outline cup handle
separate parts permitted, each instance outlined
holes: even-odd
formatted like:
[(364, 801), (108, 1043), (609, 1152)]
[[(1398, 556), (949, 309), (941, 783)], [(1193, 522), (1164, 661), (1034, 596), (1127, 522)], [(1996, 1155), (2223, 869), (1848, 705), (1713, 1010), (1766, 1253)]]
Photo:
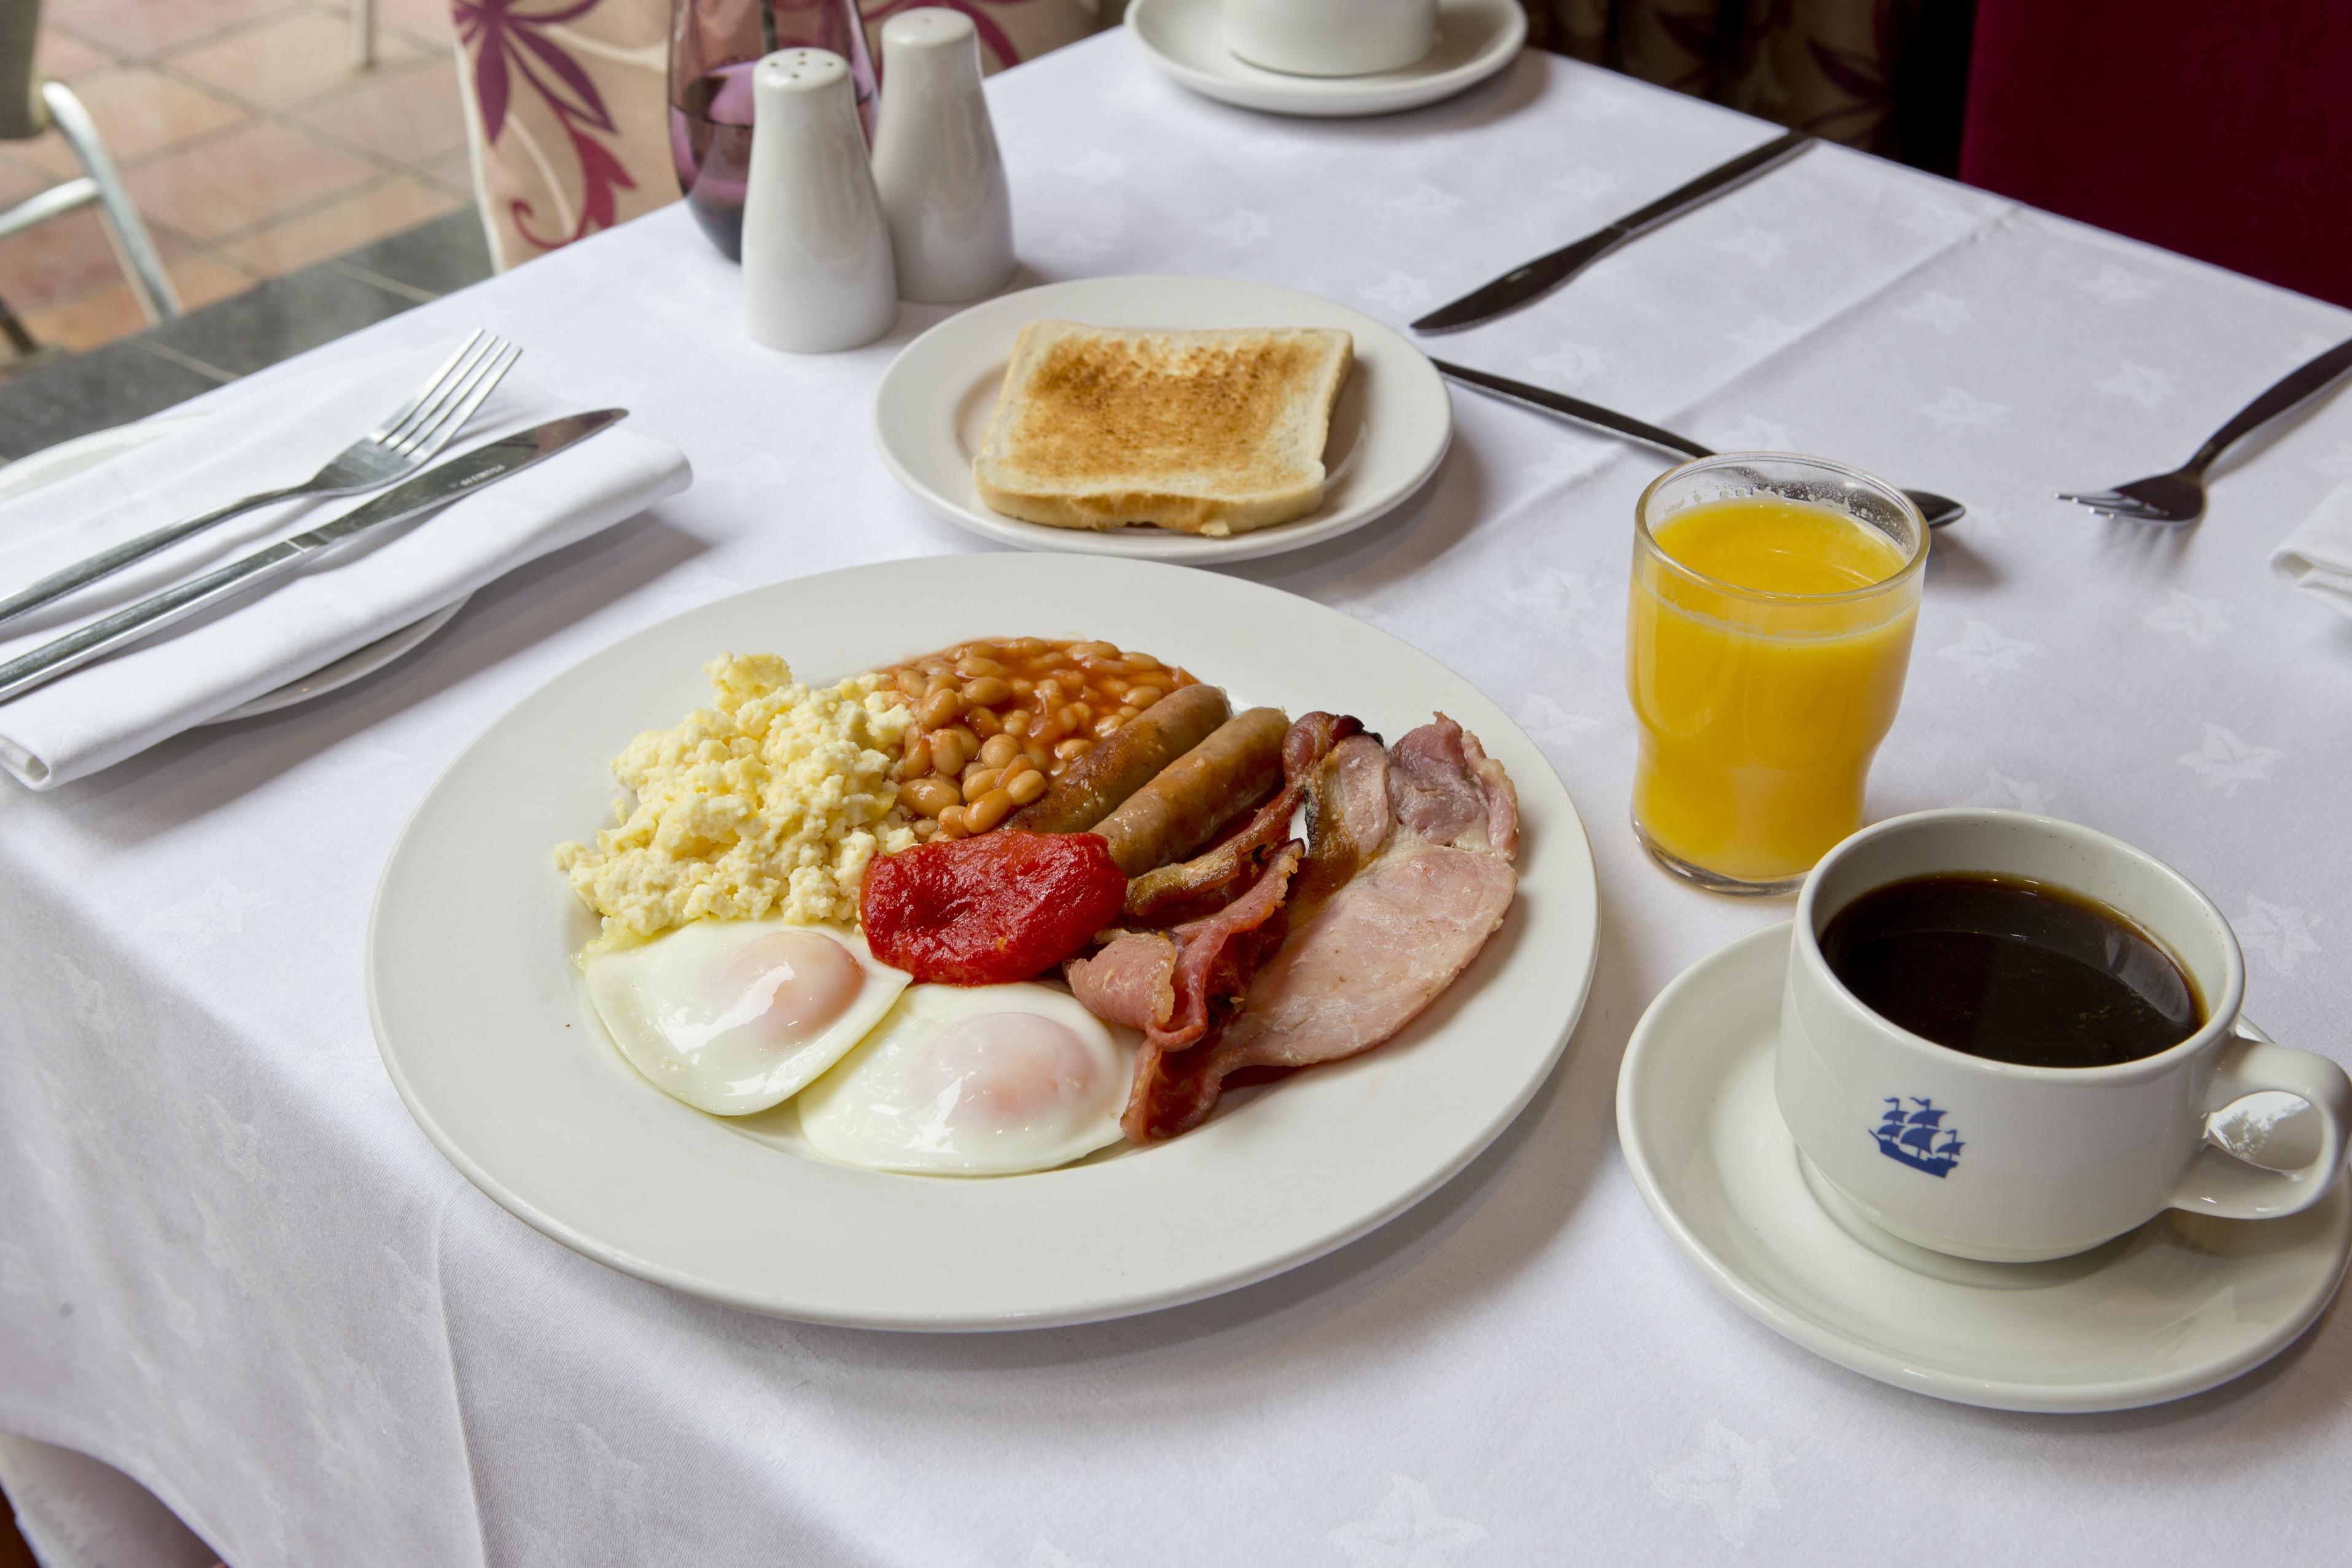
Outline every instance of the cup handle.
[(2168, 1206), (2216, 1217), (2251, 1219), (2282, 1218), (2306, 1209), (2326, 1196), (2343, 1172), (2347, 1127), (2352, 1125), (2352, 1080), (2342, 1066), (2326, 1057), (2281, 1046), (2263, 1039), (2241, 1023), (2221, 1052), (2208, 1100), (2208, 1120), (2246, 1095), (2267, 1091), (2283, 1092), (2305, 1101), (2322, 1123), (2321, 1150), (2309, 1164), (2296, 1170), (2276, 1171), (2242, 1161), (2209, 1143), (2188, 1170)]

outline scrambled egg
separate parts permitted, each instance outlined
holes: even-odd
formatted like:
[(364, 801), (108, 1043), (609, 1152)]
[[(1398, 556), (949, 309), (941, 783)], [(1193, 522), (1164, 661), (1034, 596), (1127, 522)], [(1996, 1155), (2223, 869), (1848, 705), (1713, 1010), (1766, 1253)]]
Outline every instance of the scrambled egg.
[(599, 831), (594, 848), (572, 841), (557, 847), (555, 860), (582, 898), (605, 919), (600, 946), (642, 938), (697, 919), (752, 919), (773, 915), (802, 923), (854, 923), (863, 872), (874, 853), (905, 851), (916, 842), (890, 774), (913, 716), (897, 693), (870, 673), (820, 690), (797, 683), (780, 656), (724, 654), (704, 667), (716, 693), (713, 707), (696, 709), (674, 728), (642, 733), (612, 764), (635, 800), (618, 809), (619, 826)]

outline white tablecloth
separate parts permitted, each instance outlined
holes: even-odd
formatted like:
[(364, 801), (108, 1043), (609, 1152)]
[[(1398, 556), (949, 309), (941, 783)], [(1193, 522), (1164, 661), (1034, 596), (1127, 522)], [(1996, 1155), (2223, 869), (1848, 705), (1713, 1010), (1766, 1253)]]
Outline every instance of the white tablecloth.
[[(1502, 700), (1547, 747), (1588, 819), (1601, 878), (1603, 946), (1594, 996), (1560, 1070), (1517, 1124), (1452, 1186), (1367, 1240), (1276, 1281), (1192, 1308), (1082, 1330), (932, 1338), (807, 1328), (698, 1304), (605, 1270), (527, 1229), (464, 1183), (414, 1127), (380, 1069), (362, 1005), (359, 956), (374, 878), (408, 810), (456, 751), (541, 682), (630, 631), (745, 585), (860, 561), (978, 547), (898, 493), (869, 451), (866, 402), (881, 367), (938, 309), (909, 307), (891, 340), (831, 359), (773, 355), (740, 333), (736, 277), (675, 207), (303, 358), (301, 368), (480, 322), (530, 345), (529, 374), (584, 403), (621, 402), (693, 459), (698, 486), (644, 517), (499, 581), (397, 671), (276, 717), (199, 732), (53, 795), (0, 797), (0, 1428), (92, 1451), (143, 1479), (241, 1568), (282, 1564), (1089, 1564), (1765, 1562), (1863, 1565), (1920, 1557), (2167, 1563), (2337, 1560), (2352, 1458), (2352, 1336), (2337, 1315), (2262, 1373), (2175, 1406), (2107, 1417), (2025, 1417), (1945, 1406), (1875, 1385), (1787, 1344), (1717, 1297), (1651, 1224), (1614, 1149), (1611, 1094), (1624, 1039), (1645, 1002), (1684, 965), (1786, 909), (1719, 901), (1679, 886), (1642, 859), (1625, 826), (1632, 735), (1619, 674), (1631, 506), (1661, 458), (1463, 392), (1454, 451), (1423, 506), (1338, 544), (1242, 569), (1398, 632)], [(2055, 810), (2149, 846), (2214, 893), (2249, 947), (2251, 1014), (2284, 1040), (2345, 1054), (2352, 626), (2266, 574), (2264, 553), (2352, 465), (2352, 402), (2322, 407), (2241, 457), (2193, 532), (2113, 528), (2049, 496), (2168, 466), (2260, 387), (2348, 328), (2346, 312), (1825, 147), (1615, 256), (1540, 306), (1443, 345), (1449, 356), (1574, 390), (1717, 443), (1816, 449), (1969, 501), (1974, 515), (1937, 544), (1906, 706), (1874, 778), (1874, 813), (1970, 800)], [(1319, 291), (1400, 321), (1763, 139), (1769, 127), (1536, 53), (1498, 83), (1427, 112), (1350, 124), (1262, 118), (1188, 97), (1112, 35), (992, 81), (1027, 268), (1039, 278), (1136, 271), (1229, 273)]]

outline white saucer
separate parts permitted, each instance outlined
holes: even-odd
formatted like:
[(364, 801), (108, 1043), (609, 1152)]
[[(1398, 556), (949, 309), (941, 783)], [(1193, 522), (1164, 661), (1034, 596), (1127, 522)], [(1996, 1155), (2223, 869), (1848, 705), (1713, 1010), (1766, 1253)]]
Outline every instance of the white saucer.
[(1222, 0), (1130, 0), (1126, 25), (1145, 53), (1181, 84), (1207, 97), (1244, 108), (1299, 116), (1348, 117), (1386, 114), (1425, 106), (1463, 90), (1509, 65), (1525, 42), (1528, 25), (1519, 0), (1440, 0), (1438, 45), (1423, 61), (1401, 70), (1348, 78), (1311, 78), (1268, 70), (1242, 61), (1231, 53), (1224, 41)]
[(1773, 1056), (1790, 927), (1784, 923), (1738, 940), (1685, 971), (1653, 1003), (1633, 1033), (1620, 1074), (1616, 1123), (1633, 1180), (1661, 1226), (1711, 1282), (1751, 1315), (1812, 1352), (1884, 1383), (1956, 1402), (2007, 1409), (2069, 1413), (2134, 1408), (2203, 1392), (2256, 1367), (2291, 1343), (2326, 1309), (2352, 1256), (2352, 1199), (2344, 1184), (2307, 1213), (2270, 1222), (2228, 1221), (2173, 1212), (2080, 1257), (2031, 1265), (1979, 1264), (1916, 1248), (1821, 1202), (1774, 1103)]
[[(219, 725), (276, 711), (346, 686), (409, 653), (449, 622), (467, 601), (462, 598), (389, 634), (205, 722)], [(167, 415), (89, 433), (0, 466), (0, 502), (8, 501), (78, 474), (207, 416)]]
[[(1142, 276), (1080, 279), (1044, 286), (985, 300), (949, 317), (914, 340), (887, 369), (874, 396), (873, 436), (887, 471), (933, 512), (975, 533), (1021, 549), (1202, 565), (1256, 559), (1312, 545), (1367, 525), (1410, 499), (1436, 469), (1451, 444), (1453, 406), (1444, 384), (1425, 354), (1389, 326), (1334, 301), (1276, 286), (1230, 278)], [(1143, 527), (1097, 531), (1047, 527), (1007, 517), (990, 508), (977, 495), (971, 470), (1021, 327), (1045, 318), (1116, 328), (1337, 328), (1351, 333), (1356, 362), (1334, 408), (1324, 455), (1328, 473), (1322, 506), (1305, 517), (1224, 538)]]

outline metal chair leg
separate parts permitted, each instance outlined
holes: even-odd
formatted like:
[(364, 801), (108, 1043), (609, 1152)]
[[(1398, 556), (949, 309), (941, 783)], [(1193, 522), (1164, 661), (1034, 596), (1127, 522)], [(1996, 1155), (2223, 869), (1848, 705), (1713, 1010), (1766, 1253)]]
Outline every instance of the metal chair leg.
[(41, 353), (41, 347), (31, 336), (20, 319), (4, 299), (0, 299), (0, 335), (5, 337), (19, 365)]
[(375, 0), (352, 0), (352, 58), (355, 67), (363, 69), (373, 66), (375, 51)]
[(148, 232), (93, 121), (76, 96), (60, 81), (46, 80), (39, 89), (52, 121), (67, 140), (95, 184), (107, 231), (133, 292), (151, 322), (172, 319), (183, 314), (179, 298)]
[(50, 186), (0, 214), (0, 238), (4, 238), (100, 200), (96, 182), (85, 175)]

